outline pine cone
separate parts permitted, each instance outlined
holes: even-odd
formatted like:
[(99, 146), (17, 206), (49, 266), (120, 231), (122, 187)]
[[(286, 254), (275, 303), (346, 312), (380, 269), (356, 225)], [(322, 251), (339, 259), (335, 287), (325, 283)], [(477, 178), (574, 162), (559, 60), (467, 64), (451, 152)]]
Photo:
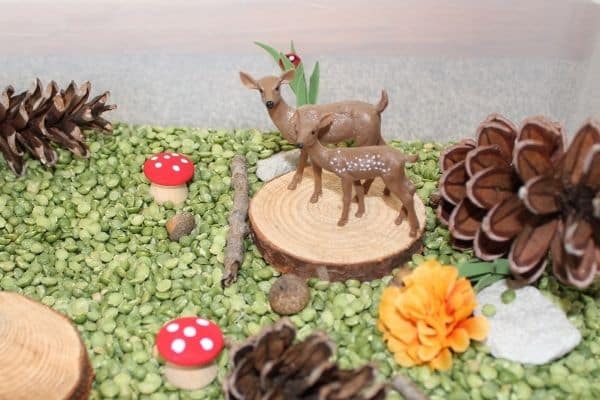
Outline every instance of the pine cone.
[(455, 248), (468, 248), (472, 246), (476, 256), (485, 260), (492, 260), (507, 254), (513, 275), (527, 282), (534, 282), (545, 270), (549, 249), (553, 260), (553, 271), (559, 280), (580, 288), (589, 287), (595, 276), (600, 260), (600, 195), (600, 132), (598, 122), (588, 122), (577, 134), (568, 150), (564, 151), (562, 127), (543, 117), (533, 117), (525, 120), (518, 134), (510, 121), (493, 114), (480, 125), (477, 142), (465, 141), (449, 148), (441, 157), (442, 177), (440, 181), (441, 204), (438, 208), (438, 218), (449, 227)]
[(225, 390), (228, 400), (347, 400), (381, 400), (385, 398), (386, 390), (383, 384), (373, 385), (375, 369), (369, 364), (356, 370), (342, 370), (330, 360), (335, 351), (335, 344), (323, 333), (314, 333), (303, 341), (294, 343), (295, 329), (289, 319), (284, 318), (257, 336), (252, 337), (232, 352), (232, 371), (225, 381)]
[(86, 103), (90, 92), (91, 85), (88, 81), (79, 87), (73, 82), (64, 90), (59, 90), (57, 85), (53, 80), (44, 91), (41, 81), (37, 78), (35, 86), (32, 90), (16, 94), (13, 87), (9, 86), (0, 95), (0, 149), (11, 170), (19, 177), (26, 173), (23, 156), (25, 149), (45, 165), (52, 166), (57, 163), (57, 154), (50, 144), (54, 143), (81, 157), (89, 157), (89, 152), (81, 129), (96, 129), (107, 132), (112, 131), (112, 125), (102, 117), (102, 113), (115, 109), (116, 105), (106, 105), (110, 92), (105, 92)]

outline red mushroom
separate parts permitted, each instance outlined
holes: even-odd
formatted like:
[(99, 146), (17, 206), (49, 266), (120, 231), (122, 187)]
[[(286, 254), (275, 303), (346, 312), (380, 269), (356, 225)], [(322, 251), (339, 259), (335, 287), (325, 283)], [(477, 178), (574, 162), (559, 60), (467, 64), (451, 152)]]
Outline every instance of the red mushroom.
[[(293, 53), (288, 53), (284, 56), (294, 65), (294, 68), (299, 67), (297, 66), (301, 63), (301, 59), (297, 54)], [(280, 59), (279, 64), (280, 68), (285, 69), (282, 61)]]
[(220, 328), (212, 322), (202, 318), (194, 317), (183, 317), (168, 322), (161, 328), (156, 337), (156, 347), (159, 355), (164, 359), (166, 364), (164, 372), (166, 379), (175, 386), (183, 389), (192, 390), (200, 389), (211, 383), (217, 375), (217, 366), (215, 362), (224, 345), (224, 339)]
[(192, 160), (185, 156), (172, 152), (163, 152), (150, 157), (144, 164), (143, 170), (145, 175), (151, 183), (150, 193), (158, 204), (170, 201), (177, 205), (182, 204), (186, 199), (188, 194), (187, 183), (192, 177), (194, 173), (194, 166)]

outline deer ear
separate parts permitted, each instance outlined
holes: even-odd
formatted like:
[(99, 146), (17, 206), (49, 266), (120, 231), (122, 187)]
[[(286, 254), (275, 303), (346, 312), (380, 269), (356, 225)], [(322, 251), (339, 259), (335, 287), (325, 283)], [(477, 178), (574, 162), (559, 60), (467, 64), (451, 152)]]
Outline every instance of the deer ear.
[(294, 69), (290, 69), (290, 70), (284, 72), (280, 77), (280, 82), (283, 84), (288, 84), (294, 79), (295, 75), (295, 71)]
[(239, 72), (239, 73), (241, 81), (247, 88), (252, 89), (258, 90), (259, 89), (258, 85), (254, 79), (248, 74), (242, 71)]
[(320, 119), (319, 126), (320, 129), (326, 128), (328, 126), (332, 123), (334, 118), (333, 119), (334, 114), (330, 112), (322, 115)]

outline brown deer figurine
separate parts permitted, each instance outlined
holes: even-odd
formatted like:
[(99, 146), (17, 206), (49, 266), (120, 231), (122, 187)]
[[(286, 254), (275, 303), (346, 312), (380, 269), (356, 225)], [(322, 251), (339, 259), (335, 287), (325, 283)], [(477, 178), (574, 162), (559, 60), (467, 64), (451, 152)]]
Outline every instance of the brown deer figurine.
[[(355, 183), (363, 179), (372, 180), (378, 177), (382, 178), (387, 188), (399, 198), (407, 212), (410, 229), (410, 236), (415, 237), (419, 228), (419, 223), (415, 211), (413, 199), (417, 187), (405, 175), (405, 163), (418, 161), (418, 155), (407, 155), (387, 145), (369, 146), (349, 148), (328, 148), (322, 145), (319, 139), (320, 131), (326, 128), (334, 122), (335, 118), (333, 113), (318, 114), (314, 108), (304, 106), (299, 108), (292, 116), (291, 123), (297, 133), (297, 146), (306, 151), (309, 155), (312, 163), (316, 164), (340, 177), (342, 181), (343, 199), (343, 209), (338, 225), (342, 226), (347, 223), (353, 183), (358, 201), (358, 210), (355, 215), (360, 218), (365, 211), (363, 186)], [(402, 220), (402, 213), (396, 218), (395, 223), (400, 224)]]
[[(381, 114), (388, 105), (388, 97), (386, 92), (382, 91), (380, 102), (375, 105), (358, 101), (348, 101), (309, 106), (321, 113), (333, 112), (333, 119), (331, 124), (320, 132), (320, 140), (327, 145), (352, 139), (357, 146), (381, 145), (385, 144), (380, 132), (381, 120)], [(259, 91), (263, 102), (273, 122), (285, 139), (292, 143), (296, 143), (296, 136), (290, 124), (290, 119), (296, 110), (287, 104), (281, 95), (281, 86), (289, 83), (293, 80), (295, 73), (294, 69), (283, 72), (281, 76), (269, 76), (256, 80), (245, 72), (240, 72), (240, 79), (245, 86)], [(302, 150), (298, 167), (287, 189), (294, 190), (302, 178), (308, 155), (306, 151)], [(310, 202), (317, 202), (319, 197), (322, 193), (321, 172), (321, 167), (314, 164), (314, 189)], [(373, 180), (371, 179), (364, 182), (364, 192), (367, 193)], [(384, 194), (389, 194), (387, 187)]]

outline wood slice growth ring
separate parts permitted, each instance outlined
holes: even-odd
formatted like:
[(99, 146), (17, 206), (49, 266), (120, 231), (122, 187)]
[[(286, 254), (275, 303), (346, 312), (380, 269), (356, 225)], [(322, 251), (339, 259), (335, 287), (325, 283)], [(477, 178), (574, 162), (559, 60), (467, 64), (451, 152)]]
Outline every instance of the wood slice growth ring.
[(91, 389), (94, 373), (89, 361), (87, 352), (77, 330), (67, 318), (42, 304), (15, 293), (0, 291), (0, 399), (23, 400), (39, 399), (54, 400), (72, 399), (76, 400), (88, 398)]
[(317, 277), (324, 280), (337, 281), (350, 279), (371, 280), (390, 274), (392, 269), (409, 260), (414, 253), (421, 250), (426, 217), (425, 206), (419, 197), (415, 195), (415, 208), (419, 222), (419, 230), (416, 237), (409, 237), (409, 225), (406, 217), (399, 226), (394, 223), (402, 204), (395, 196), (383, 196), (384, 183), (380, 180), (376, 180), (365, 198), (366, 212), (361, 218), (354, 217), (357, 207), (356, 203), (352, 204), (348, 224), (342, 228), (337, 226), (342, 206), (340, 178), (323, 170), (323, 195), (316, 204), (308, 202), (313, 190), (313, 172), (307, 167), (302, 181), (295, 190), (288, 190), (287, 186), (292, 179), (293, 171), (268, 182), (252, 197), (249, 210), (249, 219), (252, 230), (253, 240), (267, 261), (283, 273), (291, 272), (303, 277)]

